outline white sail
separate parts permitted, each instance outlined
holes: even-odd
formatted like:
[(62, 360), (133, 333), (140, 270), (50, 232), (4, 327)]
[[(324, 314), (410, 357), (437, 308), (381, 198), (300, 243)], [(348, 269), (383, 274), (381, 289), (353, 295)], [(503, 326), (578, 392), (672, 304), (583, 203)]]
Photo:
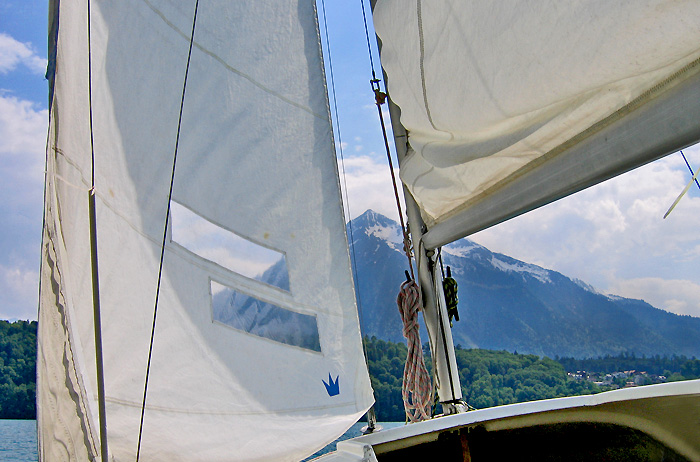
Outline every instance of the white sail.
[(437, 2), (378, 0), (373, 10), (375, 27), (382, 44), (381, 56), (388, 83), (388, 94), (401, 110), (401, 123), (408, 132), (410, 149), (406, 158), (401, 160), (401, 178), (419, 204), (429, 230), (422, 240), (426, 247), (433, 248), (525, 212), (700, 141), (700, 2), (661, 0), (611, 2), (583, 0), (579, 1)]
[[(339, 436), (367, 410), (373, 399), (362, 351), (338, 182), (314, 3), (306, 1), (235, 2), (203, 0), (199, 5), (185, 99), (172, 202), (173, 211), (165, 251), (140, 457), (148, 461), (203, 460), (300, 460)], [(164, 223), (195, 1), (153, 0), (91, 1), (92, 108), (94, 123), (95, 177), (107, 430), (110, 461), (131, 461), (135, 458)], [(59, 20), (55, 83), (47, 157), (46, 204), (39, 325), (38, 418), (41, 460), (95, 460), (100, 452), (88, 223), (87, 191), (92, 183), (89, 114), (87, 7), (86, 2), (55, 2)], [(211, 232), (268, 253), (276, 263), (264, 275), (236, 262), (236, 246), (201, 245), (202, 234)], [(279, 331), (305, 325), (307, 340)]]

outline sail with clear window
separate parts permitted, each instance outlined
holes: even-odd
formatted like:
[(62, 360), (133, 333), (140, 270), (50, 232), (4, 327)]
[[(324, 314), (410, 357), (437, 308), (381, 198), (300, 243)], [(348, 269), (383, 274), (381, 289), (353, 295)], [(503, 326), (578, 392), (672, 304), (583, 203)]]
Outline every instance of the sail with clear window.
[[(135, 461), (163, 234), (167, 235), (139, 459), (150, 461), (201, 460), (300, 460), (332, 441), (360, 418), (373, 401), (362, 349), (343, 215), (315, 7), (310, 1), (200, 2), (196, 18), (171, 199), (168, 195), (196, 1), (146, 0), (90, 1), (90, 40), (86, 2), (51, 2), (55, 74), (49, 75), (52, 85), (51, 118), (48, 148), (39, 325), (38, 419), (41, 460), (99, 460), (100, 449), (89, 237), (88, 196), (92, 173), (91, 137), (94, 141), (94, 172), (107, 438), (110, 461)], [(169, 203), (172, 215), (165, 229)]]

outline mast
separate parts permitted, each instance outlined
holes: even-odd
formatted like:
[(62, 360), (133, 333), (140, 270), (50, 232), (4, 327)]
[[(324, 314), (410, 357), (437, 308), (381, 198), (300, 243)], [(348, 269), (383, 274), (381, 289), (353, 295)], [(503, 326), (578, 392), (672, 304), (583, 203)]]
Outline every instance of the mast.
[[(436, 386), (439, 400), (443, 407), (443, 413), (447, 415), (467, 411), (462, 401), (461, 387), (452, 338), (442, 286), (442, 274), (436, 270), (438, 254), (434, 248), (427, 248), (422, 240), (427, 228), (421, 216), (419, 207), (410, 192), (402, 183), (410, 233), (414, 248), (417, 268), (417, 282), (421, 289), (424, 318), (429, 338), (436, 378)], [(406, 157), (410, 148), (406, 131), (400, 120), (400, 109), (389, 96), (387, 75), (382, 69), (397, 156), (400, 166)], [(381, 55), (381, 39), (375, 35), (378, 47)], [(377, 0), (370, 0), (373, 12)]]
[[(436, 271), (438, 254), (435, 250), (427, 248), (422, 241), (423, 235), (427, 229), (421, 217), (419, 208), (408, 189), (402, 183), (406, 208), (417, 268), (417, 281), (422, 291), (424, 318), (428, 332), (432, 355), (437, 378), (436, 384), (439, 400), (443, 407), (443, 414), (452, 414), (464, 411), (464, 407), (460, 405), (462, 394), (452, 336), (442, 289), (442, 277), (440, 272)], [(406, 129), (400, 124), (400, 110), (388, 96), (388, 103), (397, 155), (400, 165), (409, 151)], [(385, 88), (387, 88), (387, 77), (384, 73)]]

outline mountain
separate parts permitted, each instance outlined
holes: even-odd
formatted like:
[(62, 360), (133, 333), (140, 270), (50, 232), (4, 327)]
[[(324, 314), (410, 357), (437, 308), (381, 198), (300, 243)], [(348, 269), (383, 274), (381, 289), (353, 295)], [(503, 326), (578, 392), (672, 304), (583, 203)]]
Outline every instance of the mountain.
[[(320, 352), (321, 350), (317, 322), (314, 316), (299, 313), (288, 310), (225, 286), (213, 283), (212, 288), (217, 287), (217, 291), (212, 293), (212, 308), (214, 321), (221, 323), (242, 331), (282, 343)], [(256, 278), (272, 286), (289, 290), (289, 279), (285, 260), (282, 258)]]
[[(444, 265), (452, 267), (452, 274), (459, 286), (459, 304), (460, 322), (455, 322), (452, 333), (455, 344), (463, 347), (515, 351), (549, 356), (586, 357), (634, 353), (638, 355), (673, 355), (700, 356), (700, 318), (681, 316), (658, 309), (643, 301), (602, 294), (583, 282), (572, 279), (560, 273), (493, 252), (469, 239), (464, 238), (442, 248)], [(356, 265), (356, 285), (364, 334), (390, 341), (402, 341), (401, 322), (396, 305), (396, 296), (408, 265), (404, 254), (400, 228), (397, 223), (373, 211), (369, 210), (348, 224), (348, 237), (352, 242), (351, 257)], [(420, 339), (428, 341), (424, 329)]]

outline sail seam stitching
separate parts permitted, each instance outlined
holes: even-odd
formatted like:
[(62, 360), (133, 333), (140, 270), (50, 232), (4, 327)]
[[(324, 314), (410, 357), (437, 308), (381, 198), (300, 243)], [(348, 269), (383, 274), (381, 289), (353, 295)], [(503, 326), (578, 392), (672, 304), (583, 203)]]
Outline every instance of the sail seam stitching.
[[(274, 90), (266, 86), (259, 82), (251, 76), (233, 67), (212, 51), (195, 41), (192, 45), (221, 64), (224, 68), (248, 81), (265, 92), (281, 100), (310, 114), (315, 117), (325, 121), (326, 119), (324, 116), (315, 112), (310, 108), (300, 103), (294, 101), (286, 97)], [(165, 17), (165, 15), (147, 0), (143, 0), (146, 5), (157, 15), (162, 19), (164, 23), (189, 42), (190, 38), (175, 25)]]
[(685, 80), (680, 79), (685, 75), (700, 72), (700, 57), (684, 66), (669, 76), (643, 92), (627, 104), (597, 122), (541, 156), (526, 164), (508, 177), (495, 184), (478, 195), (442, 215), (439, 219), (433, 219), (428, 223), (431, 228), (441, 223), (448, 221), (453, 217), (470, 208), (481, 200), (552, 159), (578, 144), (587, 138), (638, 109), (646, 102), (654, 98), (675, 84)]
[(434, 130), (448, 134), (450, 137), (450, 141), (454, 139), (454, 134), (450, 131), (438, 128), (434, 122), (430, 109), (428, 99), (425, 72), (425, 44), (422, 13), (422, 0), (417, 0), (416, 7), (418, 32), (419, 38), (419, 50), (420, 54), (419, 59), (419, 65), (423, 100), (426, 113), (431, 126)]
[[(318, 410), (351, 407), (355, 407), (355, 402), (347, 402), (328, 406), (312, 406), (279, 410), (266, 412), (224, 411), (215, 411), (180, 409), (154, 405), (148, 405), (147, 408), (152, 411), (168, 412), (172, 413), (198, 415), (278, 415), (281, 413), (292, 413), (305, 412)], [(130, 407), (141, 407), (140, 403), (116, 398), (105, 398), (108, 402)]]

